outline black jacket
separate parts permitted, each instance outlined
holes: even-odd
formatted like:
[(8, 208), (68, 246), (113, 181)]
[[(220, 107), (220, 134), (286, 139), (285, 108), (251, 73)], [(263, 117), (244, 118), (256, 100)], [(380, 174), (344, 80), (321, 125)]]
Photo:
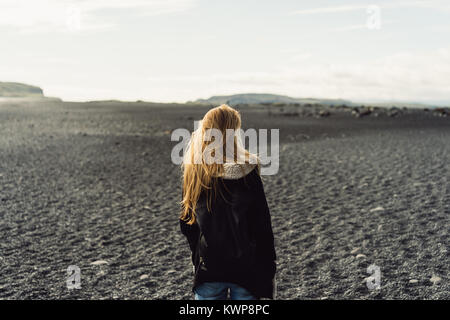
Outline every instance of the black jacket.
[(196, 222), (191, 226), (180, 220), (181, 231), (187, 238), (191, 250), (195, 273), (193, 288), (204, 282), (232, 282), (245, 288), (258, 298), (273, 298), (274, 284), (273, 280), (276, 272), (274, 240), (269, 209), (267, 204), (261, 179), (255, 167), (248, 175), (238, 179), (231, 179), (217, 178), (218, 193), (212, 196), (211, 212), (207, 208), (207, 198), (206, 193), (202, 194), (197, 204), (196, 215)]

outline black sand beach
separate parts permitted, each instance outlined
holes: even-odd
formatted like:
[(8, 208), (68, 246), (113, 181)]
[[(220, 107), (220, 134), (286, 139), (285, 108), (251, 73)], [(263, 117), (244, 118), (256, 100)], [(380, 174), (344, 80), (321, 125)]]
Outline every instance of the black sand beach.
[[(177, 128), (193, 129), (193, 119), (198, 119), (208, 110), (207, 106), (109, 102), (75, 103), (49, 101), (41, 102), (0, 103), (0, 299), (191, 299), (192, 271), (187, 243), (179, 231), (180, 168), (171, 163), (170, 152), (176, 142), (170, 142), (170, 132)], [(449, 299), (450, 153), (450, 116), (443, 117), (432, 111), (378, 110), (366, 115), (349, 108), (328, 108), (332, 114), (327, 116), (320, 107), (276, 107), (258, 105), (240, 107), (245, 128), (280, 128), (280, 170), (277, 175), (263, 177), (272, 218), (278, 257), (278, 299)], [(366, 285), (367, 267), (373, 263), (381, 269), (381, 290), (369, 291)], [(81, 289), (68, 290), (66, 286), (67, 268), (71, 264), (81, 268)]]

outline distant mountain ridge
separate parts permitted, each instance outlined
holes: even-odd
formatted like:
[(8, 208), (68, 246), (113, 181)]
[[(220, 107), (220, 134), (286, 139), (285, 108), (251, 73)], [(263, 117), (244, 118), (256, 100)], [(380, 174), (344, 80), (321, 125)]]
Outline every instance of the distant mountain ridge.
[(41, 98), (39, 97), (44, 97), (43, 90), (39, 87), (25, 84), (21, 83), (11, 82), (0, 82), (0, 97), (36, 97)]
[(214, 96), (207, 99), (200, 99), (188, 103), (206, 104), (213, 105), (228, 104), (232, 106), (240, 104), (273, 104), (277, 103), (284, 104), (317, 104), (329, 106), (334, 106), (345, 105), (353, 107), (358, 106), (391, 107), (422, 108), (439, 108), (437, 107), (447, 106), (443, 104), (423, 103), (400, 101), (353, 101), (342, 99), (326, 99), (304, 98), (295, 98), (283, 95), (251, 93), (246, 93), (242, 94)]
[(297, 103), (302, 104), (307, 104), (338, 105), (346, 104), (348, 105), (352, 105), (351, 101), (340, 99), (324, 99), (302, 98), (295, 98), (283, 95), (269, 94), (247, 93), (240, 94), (217, 96), (213, 96), (207, 99), (199, 99), (193, 102), (195, 103), (202, 104), (210, 104), (214, 105), (225, 104), (233, 105), (242, 104), (250, 104), (273, 103), (278, 103), (293, 104)]

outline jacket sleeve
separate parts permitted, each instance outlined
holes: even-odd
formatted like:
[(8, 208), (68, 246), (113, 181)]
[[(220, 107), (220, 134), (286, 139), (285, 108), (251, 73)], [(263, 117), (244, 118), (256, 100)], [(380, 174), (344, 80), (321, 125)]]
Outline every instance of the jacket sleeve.
[(272, 229), (271, 218), (269, 209), (265, 195), (263, 185), (259, 175), (257, 175), (256, 182), (256, 196), (255, 229), (256, 250), (257, 260), (261, 263), (262, 271), (269, 279), (273, 279), (276, 272), (276, 255), (274, 241), (274, 237)]
[[(187, 239), (190, 249), (192, 253), (192, 261), (194, 265), (194, 257), (195, 251), (199, 237), (200, 230), (198, 225), (199, 224), (195, 223), (191, 225), (187, 224), (184, 220), (179, 219), (180, 228), (182, 233)], [(182, 198), (183, 196), (183, 191), (182, 193)]]
[(179, 221), (180, 223), (180, 228), (183, 235), (187, 238), (191, 252), (194, 253), (197, 245), (197, 243), (199, 236), (199, 228), (197, 223), (195, 223), (191, 225), (189, 225), (184, 221), (180, 219)]

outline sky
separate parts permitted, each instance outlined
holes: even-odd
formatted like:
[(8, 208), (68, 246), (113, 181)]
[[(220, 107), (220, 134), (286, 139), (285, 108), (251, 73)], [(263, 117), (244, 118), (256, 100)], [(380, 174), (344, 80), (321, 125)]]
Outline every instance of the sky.
[(182, 102), (218, 95), (253, 92), (282, 94), (302, 98), (314, 98), (347, 99), (360, 102), (373, 101), (402, 101), (441, 104), (450, 104), (450, 0), (407, 0), (353, 1), (324, 0), (306, 1), (226, 0), (0, 0), (0, 81), (21, 82), (41, 86), (46, 95), (73, 101), (116, 99), (167, 102)]

